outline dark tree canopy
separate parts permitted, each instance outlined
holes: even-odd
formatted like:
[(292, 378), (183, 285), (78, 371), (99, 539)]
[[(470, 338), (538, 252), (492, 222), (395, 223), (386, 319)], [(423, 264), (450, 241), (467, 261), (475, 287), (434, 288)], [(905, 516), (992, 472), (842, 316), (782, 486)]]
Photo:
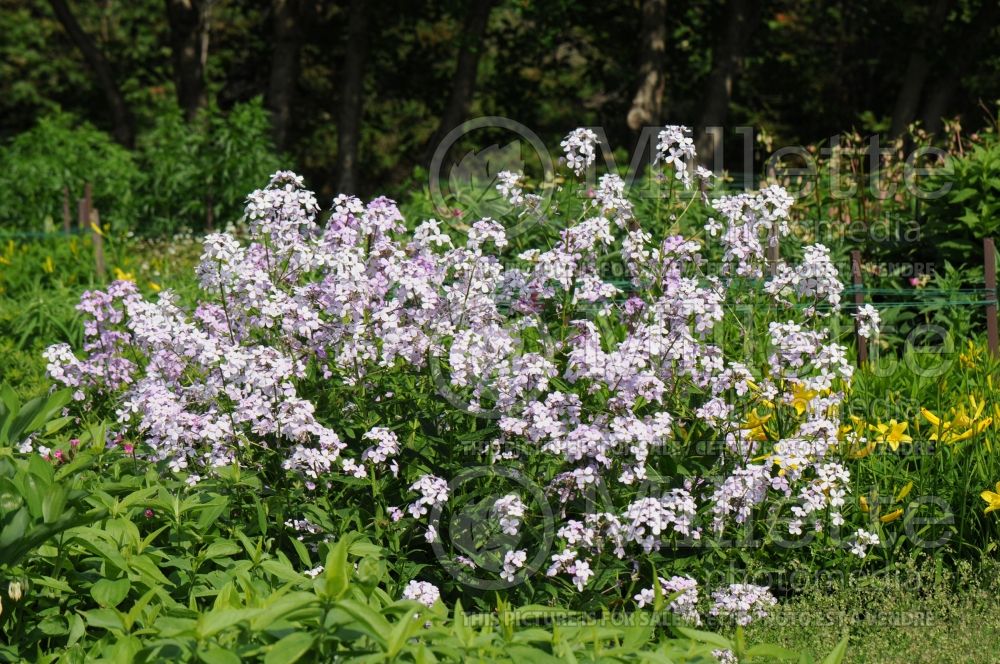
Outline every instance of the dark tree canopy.
[(165, 100), (173, 99), (189, 123), (209, 104), (223, 109), (261, 96), (271, 116), (274, 142), (290, 166), (303, 170), (325, 195), (344, 188), (367, 194), (403, 183), (426, 160), (441, 137), (469, 117), (498, 114), (522, 122), (549, 142), (579, 125), (602, 125), (614, 146), (629, 149), (643, 123), (684, 123), (695, 127), (748, 125), (767, 131), (779, 143), (816, 142), (848, 129), (899, 135), (913, 121), (940, 132), (942, 117), (960, 116), (969, 129), (984, 122), (982, 108), (1000, 97), (999, 5), (993, 0), (854, 0), (803, 2), (776, 0), (582, 2), (574, 0), (381, 0), (377, 2), (350, 0), (98, 0), (0, 0), (0, 137), (8, 138), (33, 126), (40, 116), (60, 108), (92, 123), (130, 147)]

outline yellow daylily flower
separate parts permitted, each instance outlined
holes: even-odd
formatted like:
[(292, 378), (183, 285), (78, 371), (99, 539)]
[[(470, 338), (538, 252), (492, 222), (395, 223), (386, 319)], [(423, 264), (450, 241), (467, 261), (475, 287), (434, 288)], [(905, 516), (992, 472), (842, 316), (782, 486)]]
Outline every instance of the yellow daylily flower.
[(847, 436), (849, 434), (853, 432), (859, 435), (865, 431), (866, 426), (863, 420), (859, 417), (855, 415), (850, 415), (851, 424), (842, 425), (838, 430), (838, 438), (843, 441)]
[(47, 256), (45, 260), (42, 265), (43, 271), (49, 274), (53, 273), (55, 268), (53, 260), (51, 256)]
[(909, 494), (915, 484), (910, 480), (899, 492), (895, 498), (895, 502), (900, 502)]
[(123, 271), (120, 267), (115, 267), (113, 271), (116, 280), (125, 281), (135, 281), (135, 277), (133, 273)]
[(757, 408), (753, 408), (748, 415), (741, 428), (745, 430), (750, 430), (760, 428), (770, 420), (774, 415), (770, 413), (766, 415), (762, 416), (757, 412)]
[(154, 282), (150, 281), (148, 284), (149, 288), (155, 292), (160, 292), (161, 290), (161, 286)]
[(980, 495), (983, 500), (988, 504), (983, 513), (989, 513), (996, 510), (1000, 510), (1000, 482), (997, 482), (995, 491), (984, 490)]
[(908, 422), (898, 422), (894, 419), (891, 419), (888, 425), (880, 423), (874, 426), (879, 435), (876, 442), (887, 443), (893, 451), (897, 451), (901, 443), (911, 443), (913, 438), (905, 433), (908, 427)]
[[(945, 420), (922, 408), (922, 414), (936, 429), (930, 436), (930, 440), (952, 444), (963, 441), (981, 433), (991, 426), (994, 420), (993, 415), (985, 415), (986, 403), (984, 398), (969, 394), (968, 401), (971, 408), (967, 410), (964, 403), (950, 410), (951, 420)], [(987, 439), (986, 444), (989, 450), (991, 445)]]
[(819, 394), (816, 391), (807, 389), (803, 386), (799, 384), (793, 384), (793, 393), (791, 405), (795, 408), (797, 415), (802, 415), (807, 409), (809, 403)]
[(859, 503), (861, 512), (865, 513), (869, 513), (870, 509), (867, 497), (861, 496), (859, 499)]
[(770, 413), (762, 416), (758, 413), (755, 407), (747, 416), (740, 428), (748, 432), (748, 439), (762, 441), (768, 439), (768, 433), (764, 426), (774, 415)]
[(899, 519), (903, 514), (904, 510), (900, 508), (882, 516), (878, 519), (884, 524), (892, 522)]
[(856, 449), (852, 449), (849, 454), (854, 459), (860, 459), (868, 456), (876, 449), (876, 441), (870, 440), (862, 447), (857, 447)]
[(967, 340), (967, 347), (965, 351), (960, 352), (959, 357), (961, 365), (967, 369), (975, 368), (979, 363), (985, 351), (983, 347), (977, 345), (971, 340)]

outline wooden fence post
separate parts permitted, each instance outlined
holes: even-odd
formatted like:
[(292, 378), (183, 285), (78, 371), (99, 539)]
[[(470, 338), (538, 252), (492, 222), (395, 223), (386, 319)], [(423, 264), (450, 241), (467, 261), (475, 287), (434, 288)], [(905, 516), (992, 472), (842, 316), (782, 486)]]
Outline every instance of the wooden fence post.
[[(864, 304), (863, 283), (862, 278), (860, 250), (851, 250), (851, 261), (852, 283), (854, 291), (854, 303), (858, 309)], [(858, 333), (859, 324), (855, 320), (855, 325), (858, 353), (858, 362), (859, 366), (867, 362), (868, 356), (867, 340)]]
[(96, 273), (100, 281), (106, 280), (106, 268), (103, 244), (103, 237), (100, 225), (99, 210), (93, 209), (90, 216), (90, 223), (95, 262)]
[(998, 337), (997, 302), (996, 263), (995, 247), (993, 238), (983, 238), (985, 287), (988, 292), (986, 310), (988, 346), (991, 354), (995, 357), (1000, 356), (1000, 337)]

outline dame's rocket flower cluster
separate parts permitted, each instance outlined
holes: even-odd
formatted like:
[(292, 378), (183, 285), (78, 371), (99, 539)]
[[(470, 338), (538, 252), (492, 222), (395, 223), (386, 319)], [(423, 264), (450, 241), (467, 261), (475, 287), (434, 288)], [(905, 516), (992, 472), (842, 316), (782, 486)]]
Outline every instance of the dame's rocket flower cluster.
[[(761, 292), (777, 317), (756, 338), (770, 348), (761, 367), (724, 345), (721, 331), (742, 297), (733, 280), (765, 279), (768, 245), (787, 234), (791, 198), (781, 187), (717, 198), (710, 205), (722, 258), (720, 269), (711, 271), (702, 242), (667, 233), (639, 215), (618, 175), (604, 175), (571, 222), (556, 214), (545, 222), (551, 240), (527, 249), (510, 247), (502, 221), (486, 218), (473, 221), (461, 242), (432, 218), (408, 228), (392, 200), (337, 196), (324, 223), (315, 197), (294, 173), (280, 172), (246, 200), (249, 244), (223, 233), (206, 236), (198, 272), (203, 298), (189, 309), (169, 290), (148, 301), (129, 281), (84, 294), (78, 307), (87, 320), (81, 354), (62, 343), (46, 350), (51, 378), (74, 389), (82, 406), (91, 394), (113, 399), (122, 428), (141, 441), (148, 459), (191, 474), (210, 474), (214, 467), (243, 463), (246, 449), (264, 450), (311, 489), (323, 490), (337, 474), (362, 478), (397, 472), (407, 506), (390, 510), (393, 522), (425, 520), (452, 499), (449, 481), (462, 467), (406, 467), (402, 460), (408, 444), (395, 432), (407, 423), (389, 421), (358, 433), (338, 429), (339, 412), (326, 412), (304, 385), (315, 379), (358, 390), (359, 401), (371, 375), (434, 373), (434, 382), (460, 413), (490, 413), (497, 447), (524, 451), (492, 458), (495, 464), (529, 464), (545, 495), (557, 502), (556, 542), (546, 571), (582, 590), (596, 579), (603, 561), (657, 556), (711, 536), (753, 526), (753, 517), (771, 498), (795, 502), (792, 534), (839, 524), (849, 477), (829, 452), (837, 441), (839, 404), (851, 372), (845, 349), (830, 340), (819, 306), (837, 307), (841, 288), (825, 246), (809, 246), (800, 265), (780, 264)], [(695, 150), (684, 128), (668, 127), (660, 134), (659, 157), (687, 187)], [(497, 496), (491, 508), (506, 537), (526, 537), (540, 516), (515, 494)], [(703, 476), (681, 476), (675, 469), (692, 434), (721, 442)], [(598, 139), (591, 130), (578, 129), (564, 140), (567, 167), (579, 176), (594, 163)], [(727, 615), (759, 614), (768, 596), (751, 588), (716, 598)], [(521, 173), (503, 172), (498, 189), (513, 207), (526, 204)], [(517, 577), (533, 554), (519, 547), (506, 552), (501, 572), (506, 579)], [(780, 430), (745, 424), (758, 407), (782, 413)], [(619, 260), (628, 283), (606, 281), (602, 265)], [(663, 588), (696, 599), (697, 592), (674, 577)], [(435, 594), (415, 585), (407, 593), (427, 603)], [(427, 541), (437, 541), (437, 523), (427, 523)], [(674, 608), (689, 615), (689, 601)]]

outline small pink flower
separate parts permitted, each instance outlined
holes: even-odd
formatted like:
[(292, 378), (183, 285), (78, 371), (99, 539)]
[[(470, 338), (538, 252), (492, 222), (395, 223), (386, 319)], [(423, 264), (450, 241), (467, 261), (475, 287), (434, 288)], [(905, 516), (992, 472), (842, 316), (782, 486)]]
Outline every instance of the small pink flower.
[(909, 282), (912, 287), (918, 287), (920, 284), (920, 279), (917, 277), (911, 277), (910, 279), (909, 277)]
[(71, 448), (76, 448), (80, 445), (80, 440), (76, 438), (74, 438), (69, 441)]
[(63, 460), (63, 454), (62, 450), (56, 450), (54, 453), (54, 457), (57, 462)]
[(123, 447), (124, 450), (126, 454), (133, 454), (134, 450), (134, 446), (130, 443), (125, 443)]
[(148, 508), (147, 508), (144, 513), (145, 517), (149, 519), (153, 518), (155, 514), (153, 510)]

